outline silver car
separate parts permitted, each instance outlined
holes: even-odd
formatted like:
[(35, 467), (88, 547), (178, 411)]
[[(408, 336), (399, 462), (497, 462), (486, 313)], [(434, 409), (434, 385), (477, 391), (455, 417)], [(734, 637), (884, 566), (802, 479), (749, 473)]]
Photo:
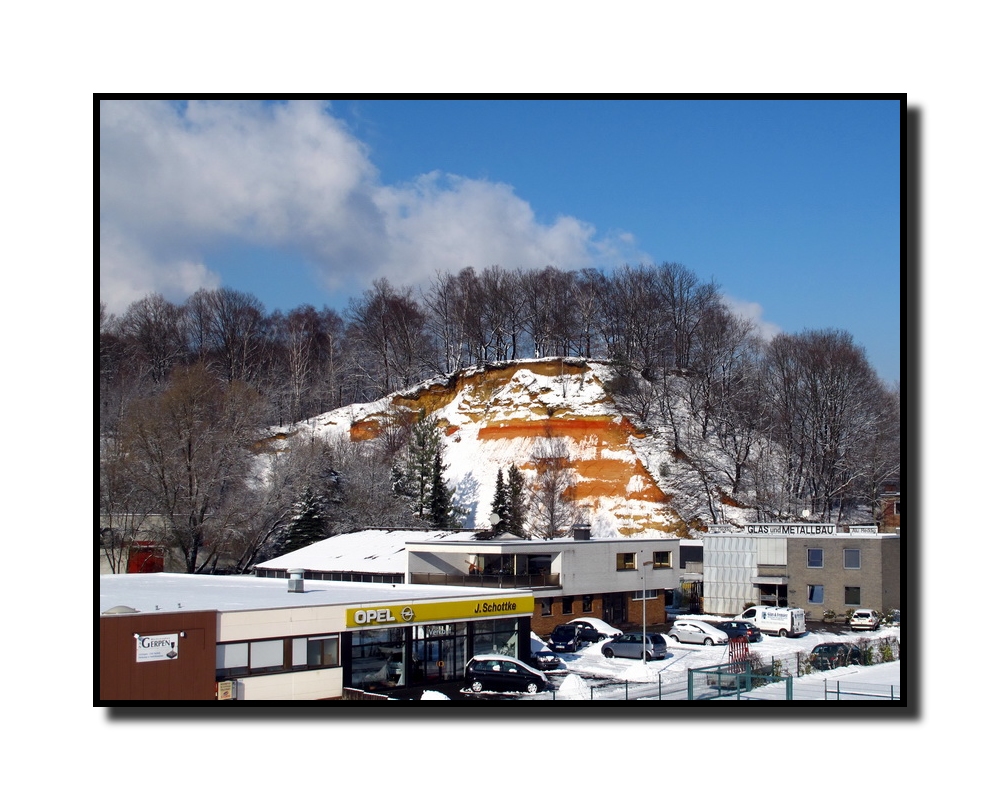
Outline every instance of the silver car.
[[(621, 657), (643, 659), (643, 633), (624, 633), (604, 642), (601, 647), (601, 652), (606, 658)], [(668, 651), (666, 641), (661, 634), (654, 633), (646, 633), (645, 638), (645, 651), (647, 660), (666, 658)]]
[(677, 620), (667, 634), (675, 641), (694, 644), (715, 645), (727, 644), (729, 640), (728, 634), (703, 621), (697, 620)]

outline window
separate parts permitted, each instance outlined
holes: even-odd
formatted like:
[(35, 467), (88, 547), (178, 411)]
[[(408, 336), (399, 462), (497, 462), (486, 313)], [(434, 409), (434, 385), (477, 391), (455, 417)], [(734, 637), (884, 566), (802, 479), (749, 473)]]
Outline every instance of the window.
[(592, 613), (593, 608), (592, 595), (584, 595), (582, 598), (582, 613), (587, 614)]
[(658, 589), (647, 589), (643, 593), (643, 590), (632, 592), (631, 597), (632, 600), (639, 601), (643, 600), (643, 596), (645, 595), (645, 599), (655, 599), (658, 595)]
[(539, 598), (539, 603), (541, 611), (541, 616), (548, 616), (552, 615), (552, 598)]
[(572, 596), (562, 597), (562, 613), (566, 615), (573, 615), (573, 605), (574, 599)]
[(616, 569), (619, 571), (636, 569), (636, 555), (633, 551), (632, 553), (618, 553), (616, 556)]
[(672, 552), (670, 551), (653, 552), (653, 568), (655, 569), (672, 568)]
[[(293, 666), (299, 666), (304, 663), (308, 666), (339, 666), (339, 637), (334, 635), (325, 637), (313, 637), (293, 640)], [(304, 656), (305, 661), (299, 660)]]
[(334, 666), (339, 666), (339, 636), (334, 634), (311, 637), (221, 643), (216, 645), (216, 675), (218, 679), (258, 674)]
[(824, 565), (823, 552), (823, 548), (807, 548), (807, 566), (810, 568), (822, 568)]
[(807, 585), (807, 599), (808, 603), (821, 604), (824, 602), (824, 585)]
[(282, 671), (284, 667), (284, 639), (256, 641), (250, 643), (250, 672), (275, 672)]
[(855, 587), (847, 586), (845, 589), (845, 605), (852, 605), (859, 606), (861, 603), (861, 587)]
[(861, 569), (861, 553), (860, 549), (844, 549), (844, 569)]

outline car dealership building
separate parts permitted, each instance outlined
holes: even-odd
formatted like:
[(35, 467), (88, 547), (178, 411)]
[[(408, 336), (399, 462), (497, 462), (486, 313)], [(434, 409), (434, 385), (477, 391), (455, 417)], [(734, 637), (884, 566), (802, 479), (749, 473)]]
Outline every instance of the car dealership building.
[(390, 694), (404, 688), (431, 687), (461, 678), (466, 661), (474, 654), (500, 652), (524, 659), (530, 656), (530, 624), (534, 601), (530, 591), (466, 587), (304, 580), (300, 571), (290, 570), (288, 580), (240, 576), (211, 576), (165, 573), (100, 576), (99, 610), (99, 705), (230, 700), (263, 701), (305, 701), (345, 699), (352, 689)]

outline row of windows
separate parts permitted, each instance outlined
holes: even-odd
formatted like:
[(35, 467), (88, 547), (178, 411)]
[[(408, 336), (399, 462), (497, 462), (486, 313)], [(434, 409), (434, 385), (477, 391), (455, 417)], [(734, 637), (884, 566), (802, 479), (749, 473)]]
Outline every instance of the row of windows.
[[(636, 570), (637, 568), (636, 553), (620, 553), (616, 554), (616, 567), (617, 571)], [(672, 568), (672, 551), (661, 551), (659, 552), (654, 552), (651, 564), (654, 569), (659, 569)]]
[[(562, 610), (562, 615), (571, 615), (575, 613), (573, 607), (575, 600), (575, 596), (565, 596), (561, 598)], [(541, 616), (548, 616), (552, 615), (553, 598), (538, 598), (540, 609)], [(593, 612), (593, 596), (588, 594), (582, 596), (581, 600), (582, 604), (582, 614), (588, 614)]]
[[(845, 569), (861, 569), (861, 549), (855, 549), (845, 548), (843, 551), (843, 565)], [(824, 552), (823, 548), (807, 548), (807, 566), (810, 568), (824, 568)]]
[[(844, 604), (850, 606), (861, 606), (861, 587), (847, 586), (844, 589)], [(807, 602), (813, 604), (824, 604), (824, 585), (807, 585)]]
[(326, 635), (216, 644), (216, 678), (224, 678), (278, 672), (323, 668), (339, 666), (339, 636), (335, 634)]

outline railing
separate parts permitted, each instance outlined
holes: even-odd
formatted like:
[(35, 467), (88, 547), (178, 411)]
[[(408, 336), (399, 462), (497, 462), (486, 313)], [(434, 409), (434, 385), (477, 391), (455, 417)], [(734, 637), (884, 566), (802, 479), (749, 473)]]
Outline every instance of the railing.
[(444, 585), (477, 587), (493, 589), (518, 588), (558, 588), (560, 584), (560, 574), (530, 575), (518, 575), (504, 574), (498, 575), (478, 574), (411, 573), (410, 582), (414, 584)]

